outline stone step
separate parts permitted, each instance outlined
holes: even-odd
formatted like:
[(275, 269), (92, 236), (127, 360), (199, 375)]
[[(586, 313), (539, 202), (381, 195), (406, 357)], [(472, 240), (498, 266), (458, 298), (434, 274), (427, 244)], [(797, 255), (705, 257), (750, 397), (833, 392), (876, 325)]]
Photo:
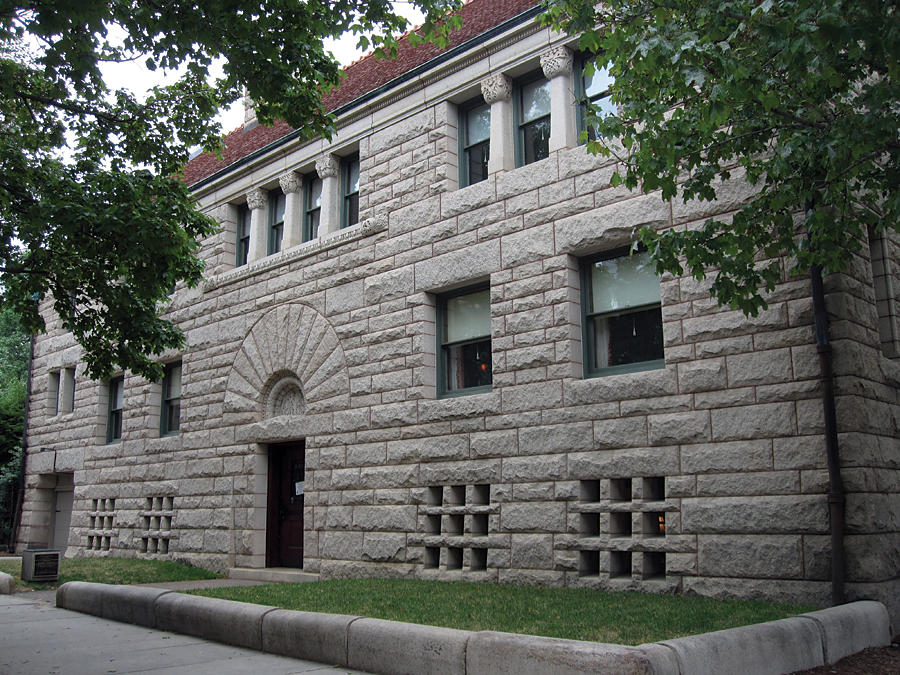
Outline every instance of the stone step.
[(313, 582), (319, 580), (319, 574), (306, 573), (301, 570), (293, 568), (229, 568), (227, 572), (228, 578), (232, 579), (258, 581), (268, 583), (292, 583)]

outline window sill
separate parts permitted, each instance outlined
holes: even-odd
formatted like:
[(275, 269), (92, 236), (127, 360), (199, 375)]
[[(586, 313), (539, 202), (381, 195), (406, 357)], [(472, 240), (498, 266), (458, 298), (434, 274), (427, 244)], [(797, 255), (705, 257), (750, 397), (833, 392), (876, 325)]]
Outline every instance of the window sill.
[(473, 387), (443, 392), (437, 396), (437, 400), (458, 398), (460, 397), (472, 395), (487, 394), (491, 393), (493, 389), (492, 385), (484, 385), (486, 386)]
[(305, 258), (311, 257), (321, 252), (371, 235), (387, 229), (387, 217), (376, 217), (298, 245), (280, 253), (256, 260), (208, 279), (203, 286), (204, 292), (213, 291), (269, 270), (275, 269)]
[(652, 371), (664, 369), (666, 365), (664, 358), (656, 360), (643, 362), (610, 367), (597, 370), (586, 374), (584, 379), (589, 379), (598, 378), (616, 375)]

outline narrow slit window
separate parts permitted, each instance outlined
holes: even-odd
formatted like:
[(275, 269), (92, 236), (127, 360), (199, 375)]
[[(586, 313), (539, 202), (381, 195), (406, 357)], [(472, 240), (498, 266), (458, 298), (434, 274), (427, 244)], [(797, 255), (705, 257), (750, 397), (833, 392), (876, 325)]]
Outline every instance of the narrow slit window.
[(165, 435), (178, 433), (180, 429), (180, 419), (182, 376), (182, 363), (178, 362), (167, 366), (163, 382), (163, 403), (161, 413), (161, 434)]
[(109, 406), (107, 428), (107, 443), (112, 443), (121, 440), (122, 436), (122, 432), (124, 399), (124, 376), (111, 378), (109, 386)]

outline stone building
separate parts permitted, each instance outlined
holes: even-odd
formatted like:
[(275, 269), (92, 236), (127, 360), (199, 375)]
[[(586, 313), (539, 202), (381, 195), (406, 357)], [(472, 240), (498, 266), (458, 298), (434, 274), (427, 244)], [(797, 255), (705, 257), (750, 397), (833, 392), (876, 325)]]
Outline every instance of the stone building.
[[(538, 26), (531, 0), (473, 0), (463, 9), (464, 26), (447, 51), (404, 45), (396, 62), (364, 58), (349, 68), (347, 81), (326, 100), (339, 122), (334, 140), (303, 142), (284, 123), (267, 129), (248, 121), (228, 137), (223, 159), (203, 155), (185, 170), (200, 208), (217, 218), (222, 230), (202, 243), (208, 277), (198, 289), (177, 288), (166, 315), (187, 334), (187, 349), (163, 355), (167, 377), (154, 384), (126, 372), (101, 383), (84, 377), (79, 346), (53, 320), (35, 342), (28, 441), (27, 492), (19, 545), (56, 545), (71, 555), (176, 558), (214, 569), (295, 567), (327, 577), (378, 575), (767, 598), (829, 604), (831, 555), (823, 402), (809, 280), (785, 276), (758, 319), (717, 305), (693, 278), (655, 277), (642, 254), (627, 255), (635, 227), (687, 227), (735, 209), (751, 192), (739, 176), (719, 188), (719, 202), (684, 204), (609, 186), (616, 160), (592, 156), (578, 143), (580, 96), (604, 102), (603, 72), (586, 82), (573, 40)], [(828, 317), (833, 345), (838, 437), (846, 495), (846, 578), (849, 597), (882, 599), (900, 616), (900, 336), (897, 318), (898, 238), (875, 235), (846, 272), (826, 279)]]

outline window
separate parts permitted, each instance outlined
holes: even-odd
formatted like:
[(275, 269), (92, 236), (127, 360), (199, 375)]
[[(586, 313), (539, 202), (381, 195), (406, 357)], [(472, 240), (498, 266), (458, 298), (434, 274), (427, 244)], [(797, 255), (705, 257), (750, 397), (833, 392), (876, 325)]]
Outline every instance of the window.
[(318, 237), (321, 214), (322, 188), (322, 179), (315, 176), (306, 180), (303, 229), (302, 242), (310, 241)]
[(490, 106), (484, 102), (483, 98), (479, 97), (476, 101), (470, 103), (460, 108), (460, 187), (476, 184), (488, 178), (488, 166), (490, 146)]
[(466, 393), (478, 393), (490, 390), (492, 381), (491, 342), (490, 290), (488, 286), (473, 287), (438, 297), (437, 341), (439, 346), (438, 387), (441, 395), (450, 396)]
[(360, 163), (358, 154), (343, 160), (341, 166), (342, 200), (342, 227), (349, 227), (359, 222), (359, 191)]
[(69, 413), (74, 412), (75, 402), (75, 368), (66, 368), (61, 371), (61, 379), (59, 391), (58, 408), (58, 412)]
[[(578, 108), (579, 114), (579, 129), (583, 131), (586, 127), (586, 114), (587, 108), (586, 103), (590, 102), (595, 107), (598, 114), (602, 116), (613, 115), (617, 113), (617, 107), (610, 99), (611, 92), (610, 88), (613, 83), (613, 79), (607, 68), (597, 68), (593, 60), (589, 58), (582, 61), (581, 66), (581, 71), (579, 98), (581, 102)], [(587, 129), (589, 140), (598, 140), (593, 127)]]
[(286, 201), (286, 197), (284, 193), (280, 191), (273, 191), (270, 195), (269, 217), (270, 221), (268, 245), (268, 255), (272, 255), (280, 252), (283, 238)]
[(239, 267), (247, 264), (249, 251), (251, 224), (251, 211), (245, 204), (239, 208), (237, 228), (236, 259), (235, 266)]
[(55, 416), (59, 414), (60, 394), (61, 375), (60, 371), (54, 371), (49, 373), (48, 393), (48, 416)]
[(166, 366), (162, 387), (161, 425), (160, 434), (164, 435), (177, 433), (180, 428), (180, 411), (182, 364), (178, 362)]
[(124, 393), (124, 376), (120, 376), (111, 379), (109, 385), (109, 402), (107, 426), (107, 443), (113, 443), (121, 440), (122, 436), (123, 409)]
[(585, 335), (585, 371), (587, 375), (602, 375), (664, 367), (660, 285), (649, 252), (639, 251), (629, 255), (627, 249), (621, 250), (587, 259), (582, 263), (582, 288)]
[(551, 86), (549, 81), (541, 76), (522, 81), (516, 88), (516, 113), (518, 130), (517, 137), (517, 166), (523, 166), (549, 157), (549, 146), (551, 126)]

